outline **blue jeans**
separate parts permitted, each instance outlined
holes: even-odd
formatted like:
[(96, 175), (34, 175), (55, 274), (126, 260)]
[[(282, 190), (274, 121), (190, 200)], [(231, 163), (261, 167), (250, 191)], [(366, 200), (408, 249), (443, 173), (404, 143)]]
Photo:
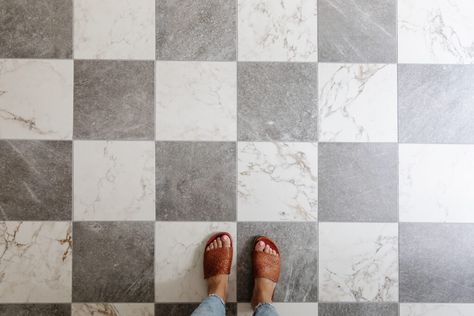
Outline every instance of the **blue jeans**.
[[(225, 305), (223, 300), (217, 295), (211, 294), (204, 300), (192, 314), (191, 316), (225, 316)], [(265, 303), (263, 304), (259, 304), (256, 309), (253, 315), (256, 316), (278, 316), (274, 306), (270, 304)]]

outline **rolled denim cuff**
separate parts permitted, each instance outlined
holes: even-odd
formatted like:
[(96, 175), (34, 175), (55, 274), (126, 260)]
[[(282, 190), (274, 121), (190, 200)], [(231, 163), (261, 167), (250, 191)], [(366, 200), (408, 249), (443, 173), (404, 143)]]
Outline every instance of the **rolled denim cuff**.
[(209, 294), (209, 297), (214, 297), (218, 298), (221, 303), (225, 306), (225, 302), (224, 301), (221, 297), (216, 294)]

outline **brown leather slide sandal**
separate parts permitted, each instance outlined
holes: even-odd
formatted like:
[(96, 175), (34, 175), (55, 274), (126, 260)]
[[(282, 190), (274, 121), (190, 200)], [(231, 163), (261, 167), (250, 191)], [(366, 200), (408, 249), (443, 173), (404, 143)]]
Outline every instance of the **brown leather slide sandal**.
[[(233, 255), (233, 248), (232, 239), (230, 234), (226, 232), (220, 232), (211, 236), (207, 242), (205, 247), (204, 254), (204, 260), (203, 264), (204, 270), (204, 278), (206, 279), (213, 276), (221, 274), (230, 274), (231, 270), (232, 261)], [(208, 251), (206, 251), (207, 247), (216, 239), (223, 236), (228, 236), (231, 244), (230, 247), (215, 248)]]
[[(265, 278), (277, 283), (279, 278), (280, 272), (280, 253), (278, 248), (273, 240), (264, 236), (255, 237), (252, 257), (253, 268), (253, 272), (254, 278)], [(255, 248), (256, 244), (260, 241), (263, 241), (267, 245), (277, 252), (277, 256), (266, 253), (262, 251), (256, 251)]]

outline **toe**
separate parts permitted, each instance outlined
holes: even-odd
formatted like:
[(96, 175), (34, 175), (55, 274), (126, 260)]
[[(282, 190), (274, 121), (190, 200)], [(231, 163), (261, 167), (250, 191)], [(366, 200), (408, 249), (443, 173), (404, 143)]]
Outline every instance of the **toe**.
[(217, 242), (217, 240), (214, 240), (213, 243), (214, 248), (217, 248), (218, 247)]
[(223, 246), (225, 247), (229, 247), (231, 246), (231, 242), (229, 236), (225, 235), (223, 236), (222, 237)]
[(265, 245), (266, 244), (262, 241), (260, 241), (256, 244), (255, 249), (257, 251), (264, 251)]
[(214, 245), (212, 242), (209, 246), (210, 251), (211, 250), (214, 249)]
[(270, 253), (271, 249), (269, 245), (266, 245), (264, 251), (266, 253)]
[(210, 250), (210, 246), (207, 246), (206, 249), (206, 251), (209, 251)]
[(222, 241), (220, 237), (219, 236), (216, 240), (217, 242), (217, 246), (218, 248), (222, 248)]

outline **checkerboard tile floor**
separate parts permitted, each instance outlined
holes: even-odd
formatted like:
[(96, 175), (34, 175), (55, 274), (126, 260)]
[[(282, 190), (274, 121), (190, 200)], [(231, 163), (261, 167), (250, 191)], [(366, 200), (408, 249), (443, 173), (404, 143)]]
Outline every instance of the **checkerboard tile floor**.
[(236, 246), (227, 315), (250, 315), (251, 263), (249, 256), (253, 238), (259, 234), (269, 234), (279, 243), (283, 259), (281, 279), (274, 298), (280, 315), (359, 316), (465, 316), (474, 314), (474, 7), (472, 0), (100, 0), (0, 0), (0, 257), (0, 315), (115, 315), (119, 316), (188, 315), (206, 295), (201, 268), (203, 242), (213, 231), (231, 231)]

